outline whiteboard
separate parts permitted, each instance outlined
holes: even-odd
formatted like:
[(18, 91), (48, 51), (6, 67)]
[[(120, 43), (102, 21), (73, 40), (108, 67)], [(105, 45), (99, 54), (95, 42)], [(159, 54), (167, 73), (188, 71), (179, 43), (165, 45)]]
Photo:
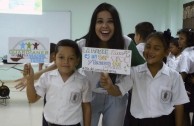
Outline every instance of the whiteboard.
[(8, 54), (8, 43), (9, 37), (35, 37), (48, 38), (50, 42), (57, 43), (59, 40), (64, 39), (71, 39), (71, 13), (70, 11), (66, 11), (64, 12), (45, 12), (44, 11), (42, 15), (32, 15), (12, 14), (0, 14), (0, 57), (4, 57), (3, 56)]

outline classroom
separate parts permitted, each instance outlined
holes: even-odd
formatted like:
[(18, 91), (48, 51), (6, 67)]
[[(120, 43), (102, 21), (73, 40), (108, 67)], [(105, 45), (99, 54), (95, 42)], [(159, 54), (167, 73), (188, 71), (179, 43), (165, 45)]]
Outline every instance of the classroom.
[[(51, 29), (44, 31), (49, 33), (46, 37), (50, 37), (51, 42), (57, 43), (60, 39), (70, 39), (75, 40), (80, 38), (85, 35), (88, 31), (91, 18), (93, 12), (97, 5), (104, 2), (110, 3), (116, 7), (119, 13), (120, 18), (122, 26), (123, 34), (126, 35), (130, 33), (134, 33), (135, 29), (135, 25), (140, 22), (145, 21), (151, 22), (158, 31), (163, 31), (169, 29), (171, 30), (172, 36), (177, 36), (177, 31), (181, 29), (183, 25), (183, 4), (193, 1), (194, 0), (42, 0), (42, 9), (43, 13), (50, 13), (54, 14), (60, 12), (66, 12), (68, 19), (64, 21), (67, 24), (63, 25), (63, 19), (54, 20), (54, 15), (51, 20), (56, 24), (56, 27), (51, 27)], [(0, 62), (0, 80), (6, 83), (3, 83), (10, 88), (10, 98), (5, 100), (0, 98), (0, 126), (9, 126), (13, 125), (18, 126), (42, 126), (42, 119), (43, 99), (39, 100), (38, 102), (33, 104), (29, 104), (26, 95), (25, 89), (21, 91), (16, 90), (14, 86), (17, 85), (15, 81), (23, 76), (22, 74), (23, 64), (5, 64), (2, 62)], [(2, 47), (0, 45), (0, 57), (2, 58), (6, 55), (8, 43), (8, 40), (6, 37), (1, 43)], [(5, 32), (0, 30), (0, 42), (6, 32), (13, 32), (10, 29)], [(45, 37), (43, 33), (42, 36), (34, 30), (32, 37)], [(11, 33), (9, 37), (21, 36), (25, 36), (25, 31), (21, 31), (24, 33), (15, 35)], [(38, 71), (38, 64), (33, 64), (35, 71)], [(61, 24), (64, 29), (57, 31), (57, 28), (60, 28)], [(4, 26), (9, 24), (5, 22), (2, 22), (6, 24), (0, 24)], [(32, 29), (36, 29), (35, 28), (32, 24)], [(27, 34), (27, 37), (30, 37), (30, 34)], [(100, 121), (98, 126), (101, 126)], [(37, 27), (37, 31), (39, 30)], [(3, 41), (7, 40), (6, 42)]]

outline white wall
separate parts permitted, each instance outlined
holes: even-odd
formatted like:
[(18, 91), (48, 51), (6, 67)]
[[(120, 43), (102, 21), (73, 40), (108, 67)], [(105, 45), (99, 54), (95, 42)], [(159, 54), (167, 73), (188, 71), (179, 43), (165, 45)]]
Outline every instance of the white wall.
[(194, 0), (183, 0), (183, 3), (187, 3), (192, 1)]
[(101, 3), (103, 2), (107, 2), (113, 4), (117, 9), (120, 15), (121, 20), (123, 28), (123, 33), (126, 34), (133, 32), (134, 32), (134, 28), (137, 23), (144, 21), (150, 21), (155, 26), (156, 30), (158, 30), (162, 31), (170, 27), (174, 35), (175, 34), (177, 30), (178, 27), (179, 29), (182, 25), (180, 20), (182, 20), (182, 6), (180, 2), (178, 2), (183, 0), (104, 0), (70, 0), (43, 0), (43, 10), (46, 11), (59, 11), (70, 10), (72, 13), (72, 39), (75, 39), (81, 37), (85, 34), (87, 33), (90, 24), (90, 20), (93, 12), (96, 7)]
[(181, 0), (169, 0), (169, 7), (168, 7), (169, 9), (168, 14), (169, 12), (167, 23), (169, 23), (168, 26), (171, 30), (172, 32), (172, 34), (175, 38), (176, 36), (177, 31), (181, 29), (182, 28), (183, 12), (183, 1)]
[(133, 32), (134, 32), (134, 28), (137, 23), (144, 21), (150, 21), (155, 26), (156, 30), (163, 31), (169, 28), (171, 29), (173, 37), (174, 36), (176, 36), (176, 32), (180, 29), (182, 28), (183, 6), (184, 3), (190, 2), (193, 0), (97, 0), (43, 0), (43, 10), (46, 11), (59, 11), (70, 10), (72, 13), (72, 39), (75, 39), (80, 37), (84, 35), (88, 30), (90, 24), (90, 20), (93, 12), (96, 7), (101, 3), (103, 2), (107, 2), (112, 4), (116, 7), (119, 12), (123, 28), (123, 33), (126, 34)]

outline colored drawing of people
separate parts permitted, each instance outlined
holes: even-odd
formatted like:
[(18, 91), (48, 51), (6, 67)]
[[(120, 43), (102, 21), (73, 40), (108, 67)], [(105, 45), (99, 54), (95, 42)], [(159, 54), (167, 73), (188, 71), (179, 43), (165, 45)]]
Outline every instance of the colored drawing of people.
[(32, 50), (31, 49), (32, 44), (30, 42), (29, 41), (27, 44), (26, 42), (27, 48), (28, 49)]
[(34, 46), (34, 50), (37, 49), (38, 49), (39, 44), (36, 42), (32, 45)]
[(20, 49), (25, 49), (25, 44), (26, 43), (22, 42), (18, 45), (20, 45)]

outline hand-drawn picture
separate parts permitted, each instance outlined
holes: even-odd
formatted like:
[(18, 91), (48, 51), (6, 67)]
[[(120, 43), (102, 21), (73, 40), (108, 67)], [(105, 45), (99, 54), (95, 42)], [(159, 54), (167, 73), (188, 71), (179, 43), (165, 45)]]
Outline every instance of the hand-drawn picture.
[(82, 54), (82, 68), (83, 70), (99, 72), (111, 73), (124, 74), (130, 74), (131, 62), (131, 50), (121, 50), (113, 49), (95, 48), (83, 47)]
[(13, 63), (47, 63), (49, 62), (50, 52), (49, 53), (50, 47), (49, 40), (46, 38), (32, 38), (14, 37), (10, 37), (9, 40), (9, 47), (8, 62)]

